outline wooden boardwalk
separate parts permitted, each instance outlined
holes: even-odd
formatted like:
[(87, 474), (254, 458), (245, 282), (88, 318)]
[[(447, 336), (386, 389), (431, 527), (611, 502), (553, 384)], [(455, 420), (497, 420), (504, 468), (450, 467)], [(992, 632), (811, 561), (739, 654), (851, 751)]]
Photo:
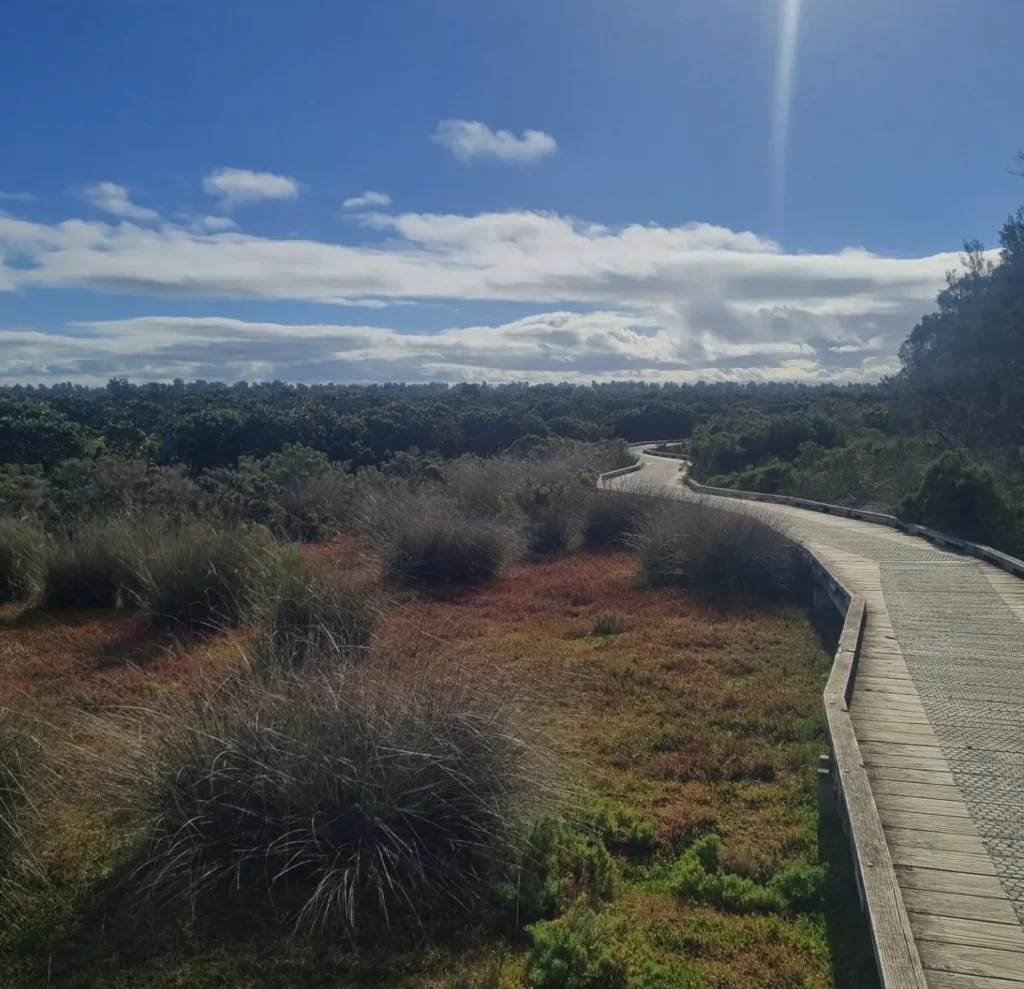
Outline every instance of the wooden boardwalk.
[[(876, 884), (892, 874), (890, 903), (868, 895), (868, 912), (885, 987), (926, 985), (932, 989), (1011, 989), (1024, 981), (1024, 582), (990, 564), (940, 549), (918, 537), (876, 524), (780, 504), (758, 504), (717, 497), (710, 499), (725, 508), (764, 513), (798, 540), (841, 586), (863, 604), (863, 623), (848, 696), (839, 702), (854, 729), (849, 768), (869, 781), (860, 812), (880, 823), (883, 836), (872, 850), (870, 835), (852, 835), (863, 868)], [(678, 462), (644, 454), (639, 472), (605, 482), (608, 487), (640, 483), (686, 498)]]

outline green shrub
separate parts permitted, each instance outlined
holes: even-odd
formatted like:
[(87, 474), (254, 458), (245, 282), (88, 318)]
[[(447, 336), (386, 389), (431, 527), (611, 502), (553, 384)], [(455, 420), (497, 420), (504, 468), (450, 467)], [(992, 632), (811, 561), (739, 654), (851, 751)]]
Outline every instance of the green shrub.
[(699, 902), (733, 913), (810, 912), (821, 909), (828, 872), (822, 867), (799, 863), (776, 874), (767, 886), (723, 869), (720, 861), (722, 841), (714, 834), (699, 838), (674, 865), (672, 881), (677, 894), (682, 898)]
[(383, 610), (382, 596), (368, 588), (357, 586), (333, 573), (326, 565), (309, 563), (296, 553), (284, 558), (268, 612), (266, 643), (275, 661), (295, 665), (307, 663), (311, 658), (328, 658), (335, 662), (368, 651)]
[(180, 531), (166, 533), (147, 557), (139, 572), (139, 597), (150, 626), (186, 632), (211, 631), (244, 625), (257, 618), (279, 566), (279, 549), (267, 530), (256, 528), (220, 529), (195, 524)]
[(600, 804), (593, 811), (594, 823), (601, 835), (603, 843), (610, 851), (639, 858), (648, 856), (655, 850), (657, 843), (656, 827), (653, 821), (639, 818), (630, 807), (608, 801)]
[(591, 636), (612, 636), (620, 634), (623, 630), (623, 623), (621, 618), (617, 615), (613, 613), (603, 613), (597, 617), (591, 627), (590, 632)]
[(798, 547), (787, 535), (748, 506), (735, 510), (713, 507), (703, 502), (686, 502), (665, 505), (647, 519), (637, 539), (640, 552), (640, 579), (645, 585), (654, 587), (671, 586), (720, 596), (772, 601), (796, 595), (803, 589), (805, 573)]
[(23, 521), (12, 519), (0, 519), (0, 605), (26, 599), (34, 593), (38, 586), (42, 569), (42, 561), (45, 545), (45, 537), (35, 526)]
[(533, 921), (552, 918), (580, 898), (596, 908), (614, 899), (616, 883), (614, 863), (608, 850), (602, 843), (591, 839), (557, 815), (541, 814), (534, 823), (520, 860), (514, 873), (497, 887), (498, 898), (508, 914), (514, 918), (516, 928)]
[(706, 981), (697, 970), (676, 964), (663, 965), (649, 960), (640, 972), (630, 978), (628, 985), (630, 989), (704, 989), (707, 985)]
[(583, 511), (582, 524), (584, 546), (592, 549), (628, 546), (641, 529), (646, 515), (652, 510), (652, 498), (626, 492), (599, 490), (589, 499)]
[(505, 687), (478, 674), (466, 678), (441, 667), (387, 668), (351, 664), (336, 671), (315, 663), (313, 671), (254, 677), (243, 675), (209, 695), (180, 699), (163, 712), (147, 715), (145, 732), (132, 725), (114, 737), (123, 758), (114, 769), (111, 802), (128, 810), (133, 831), (149, 833), (127, 882), (138, 900), (155, 908), (184, 901), (205, 909), (273, 910), (309, 933), (368, 935), (448, 924), (471, 917), (518, 852), (527, 815), (542, 784), (533, 770), (535, 755), (519, 719), (519, 706)]
[(409, 497), (399, 501), (400, 510), (391, 515), (391, 530), (384, 536), (383, 565), (387, 581), (402, 587), (434, 587), (454, 585), (478, 586), (488, 582), (501, 574), (516, 539), (509, 526), (464, 515), (453, 503), (439, 499)]
[(546, 483), (527, 475), (519, 484), (502, 494), (499, 499), (503, 514), (507, 517), (521, 516), (525, 522), (527, 543), (531, 552), (543, 555), (552, 555), (570, 550), (574, 539), (576, 524), (576, 514), (573, 503), (578, 501), (576, 489), (563, 480)]
[(959, 450), (945, 453), (927, 467), (917, 493), (905, 498), (900, 507), (900, 515), (909, 521), (935, 528), (973, 541), (991, 545), (1008, 544), (1014, 539), (1014, 522), (1011, 509), (998, 487), (992, 470), (974, 460), (967, 451)]
[(145, 552), (151, 535), (127, 518), (103, 523), (92, 523), (64, 534), (55, 540), (46, 559), (41, 592), (42, 607), (52, 610), (88, 609), (106, 609), (135, 604), (138, 589), (137, 574), (138, 562)]
[(826, 867), (802, 863), (798, 863), (776, 874), (771, 881), (771, 888), (780, 894), (790, 912), (816, 912), (823, 908), (828, 876)]
[(526, 982), (533, 989), (626, 989), (629, 983), (625, 960), (617, 950), (606, 917), (593, 911), (581, 900), (573, 905), (565, 915), (555, 920), (538, 922), (529, 928), (533, 943)]

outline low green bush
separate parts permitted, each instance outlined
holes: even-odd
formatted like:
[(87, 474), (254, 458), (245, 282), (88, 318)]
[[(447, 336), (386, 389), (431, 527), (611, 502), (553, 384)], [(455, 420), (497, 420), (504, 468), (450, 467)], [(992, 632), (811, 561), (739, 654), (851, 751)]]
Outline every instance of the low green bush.
[(614, 864), (606, 845), (589, 837), (557, 815), (543, 813), (534, 823), (521, 858), (512, 874), (497, 886), (498, 897), (506, 913), (514, 919), (516, 929), (533, 921), (552, 918), (580, 898), (595, 908), (615, 899), (616, 879)]
[(648, 517), (636, 541), (640, 552), (640, 579), (645, 585), (653, 587), (676, 587), (728, 598), (735, 597), (766, 601), (774, 601), (799, 595), (805, 588), (806, 572), (797, 544), (750, 506), (735, 510), (713, 507), (703, 502), (684, 502), (665, 505)]
[(326, 936), (412, 933), (465, 921), (489, 899), (495, 882), (517, 857), (529, 815), (543, 782), (517, 700), (503, 683), (433, 665), (414, 669), (353, 664), (335, 670), (316, 663), (311, 671), (239, 676), (210, 694), (170, 700), (167, 709), (146, 714), (145, 732), (132, 723), (115, 732), (109, 748), (122, 754), (111, 770), (109, 800), (126, 811), (130, 832), (147, 834), (126, 883), (136, 901), (156, 909), (184, 902), (205, 910), (272, 911), (301, 930)]
[(294, 665), (306, 664), (313, 658), (326, 659), (335, 662), (368, 652), (384, 609), (381, 595), (368, 587), (355, 585), (330, 569), (327, 565), (307, 562), (297, 553), (284, 556), (276, 585), (268, 609), (265, 643), (274, 661)]
[(194, 524), (184, 529), (165, 533), (145, 559), (138, 573), (139, 599), (150, 626), (184, 632), (213, 631), (247, 624), (258, 617), (280, 566), (280, 549), (268, 531), (259, 527), (223, 529)]
[(40, 580), (46, 543), (44, 534), (30, 523), (19, 520), (0, 518), (0, 605), (12, 602), (25, 600), (37, 590)]
[(777, 873), (766, 886), (746, 877), (726, 871), (721, 864), (721, 842), (717, 835), (710, 834), (698, 839), (674, 865), (671, 882), (680, 898), (707, 904), (721, 910), (734, 913), (795, 913), (819, 910), (822, 905), (827, 874), (823, 867), (800, 863)]
[(987, 545), (1015, 547), (1017, 540), (1013, 512), (989, 468), (977, 462), (967, 451), (957, 450), (944, 453), (927, 467), (917, 492), (904, 498), (899, 513), (904, 519)]
[(580, 899), (562, 916), (554, 920), (537, 922), (529, 928), (533, 941), (526, 983), (533, 989), (627, 989), (630, 983), (626, 962), (610, 932), (607, 918), (593, 910)]

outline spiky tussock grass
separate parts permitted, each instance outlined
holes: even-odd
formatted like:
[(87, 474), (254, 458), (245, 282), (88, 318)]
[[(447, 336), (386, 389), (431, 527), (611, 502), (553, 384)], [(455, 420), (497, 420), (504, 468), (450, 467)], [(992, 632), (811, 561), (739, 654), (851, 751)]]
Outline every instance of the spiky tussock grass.
[(627, 490), (597, 490), (589, 499), (583, 511), (582, 520), (583, 544), (590, 549), (627, 547), (643, 526), (644, 520), (656, 505), (651, 496)]
[(653, 587), (676, 587), (722, 597), (766, 601), (776, 601), (799, 595), (804, 588), (806, 575), (798, 546), (784, 531), (756, 510), (748, 507), (737, 511), (712, 506), (705, 502), (688, 501), (662, 504), (646, 518), (635, 540), (640, 552), (640, 579), (645, 585)]
[(150, 626), (184, 632), (212, 631), (244, 625), (258, 617), (280, 566), (280, 549), (270, 533), (261, 527), (220, 528), (198, 524), (181, 530), (165, 532), (142, 563), (138, 573), (138, 597)]
[(531, 744), (509, 688), (485, 676), (462, 677), (433, 665), (411, 670), (354, 666), (329, 674), (318, 664), (314, 673), (239, 678), (216, 693), (196, 698), (155, 718), (134, 744), (120, 744), (125, 759), (116, 775), (118, 804), (133, 808), (135, 821), (148, 835), (129, 886), (145, 901), (157, 906), (179, 902), (283, 912), (304, 932), (348, 935), (437, 926), (461, 920), (489, 894), (497, 876), (514, 854), (538, 790)]
[(372, 522), (367, 526), (381, 558), (386, 581), (400, 587), (480, 586), (500, 576), (507, 564), (521, 554), (521, 530), (511, 522), (469, 515), (451, 499), (442, 495), (411, 492), (397, 489), (380, 496), (372, 506)]
[(282, 558), (278, 579), (267, 608), (267, 617), (261, 644), (264, 658), (290, 666), (306, 665), (313, 659), (326, 660), (335, 665), (353, 658), (367, 656), (377, 628), (386, 610), (386, 601), (383, 594), (365, 583), (360, 584), (325, 560), (311, 561), (296, 553), (287, 553)]
[(21, 520), (0, 517), (0, 605), (26, 599), (36, 592), (40, 580), (46, 545), (45, 535), (32, 524)]
[(31, 855), (31, 836), (40, 819), (40, 800), (46, 785), (43, 749), (29, 721), (6, 708), (0, 708), (0, 908), (4, 905), (26, 878), (40, 873)]
[(46, 558), (41, 591), (41, 604), (49, 610), (107, 609), (134, 603), (137, 588), (136, 573), (138, 562), (147, 550), (154, 529), (129, 518), (120, 518), (85, 525), (62, 534), (55, 539)]

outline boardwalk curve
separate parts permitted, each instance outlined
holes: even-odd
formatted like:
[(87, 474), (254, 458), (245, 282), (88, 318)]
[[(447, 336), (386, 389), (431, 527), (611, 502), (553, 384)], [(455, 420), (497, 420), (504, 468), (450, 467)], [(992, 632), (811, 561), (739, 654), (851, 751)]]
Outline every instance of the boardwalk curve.
[(637, 465), (601, 478), (607, 488), (641, 484), (679, 498), (701, 497), (734, 511), (757, 510), (784, 527), (807, 550), (833, 600), (847, 616), (843, 636), (824, 699), (832, 752), (831, 774), (843, 806), (882, 981), (886, 989), (1010, 989), (1024, 985), (1024, 587), (1018, 560), (917, 527), (902, 532), (896, 519), (785, 499), (707, 489), (683, 479), (679, 462), (640, 449)]

